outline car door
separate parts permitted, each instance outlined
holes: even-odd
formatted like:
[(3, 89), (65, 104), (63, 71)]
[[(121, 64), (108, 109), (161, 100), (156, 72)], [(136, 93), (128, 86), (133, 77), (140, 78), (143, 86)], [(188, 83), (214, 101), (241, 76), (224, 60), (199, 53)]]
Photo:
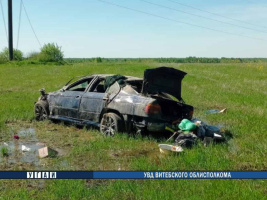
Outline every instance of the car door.
[(74, 119), (78, 119), (78, 113), (81, 100), (82, 97), (93, 78), (91, 77), (89, 78), (85, 78), (74, 83), (69, 86), (64, 90), (60, 91), (60, 92), (57, 99), (58, 115), (64, 117), (66, 117)]
[(98, 122), (101, 112), (107, 101), (108, 100), (107, 93), (105, 93), (104, 82), (104, 78), (99, 77), (89, 86), (91, 87), (87, 89), (89, 90), (83, 94), (80, 105), (79, 112), (79, 119), (83, 120), (87, 120), (91, 121)]

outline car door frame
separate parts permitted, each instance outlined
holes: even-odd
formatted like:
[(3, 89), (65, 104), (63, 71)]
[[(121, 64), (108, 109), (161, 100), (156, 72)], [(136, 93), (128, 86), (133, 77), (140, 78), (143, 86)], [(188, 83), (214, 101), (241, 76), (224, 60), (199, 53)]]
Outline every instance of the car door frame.
[(80, 120), (84, 120), (88, 121), (99, 122), (101, 113), (106, 104), (108, 99), (108, 95), (105, 89), (105, 92), (103, 93), (94, 92), (90, 91), (95, 85), (95, 83), (99, 81), (101, 78), (105, 79), (105, 77), (97, 76), (96, 77), (94, 80), (93, 79), (90, 85), (85, 92), (82, 97), (80, 103), (80, 105), (78, 113), (79, 113), (78, 116)]
[[(56, 115), (53, 115), (59, 118), (65, 119), (63, 118), (74, 120), (79, 120), (79, 110), (81, 99), (83, 95), (88, 89), (94, 81), (96, 77), (97, 76), (89, 76), (78, 80), (71, 84), (66, 87), (66, 86), (62, 89), (55, 95), (54, 94), (55, 102), (55, 106), (54, 106), (57, 111), (56, 110)], [(75, 85), (85, 79), (90, 79), (91, 77), (92, 79), (85, 89), (85, 90), (80, 92), (78, 91), (68, 91), (69, 88), (73, 87), (73, 85)], [(71, 102), (69, 103), (76, 107), (74, 108), (64, 108), (62, 105), (62, 101), (68, 101), (62, 98), (63, 95), (67, 93), (65, 92), (74, 93), (73, 98), (73, 100), (71, 96), (69, 101), (72, 101), (76, 100), (75, 102)], [(69, 113), (70, 111), (71, 113), (73, 109), (73, 116), (70, 116)], [(68, 114), (64, 114), (65, 111)], [(75, 92), (78, 92), (76, 95)], [(76, 97), (74, 96), (77, 95)]]

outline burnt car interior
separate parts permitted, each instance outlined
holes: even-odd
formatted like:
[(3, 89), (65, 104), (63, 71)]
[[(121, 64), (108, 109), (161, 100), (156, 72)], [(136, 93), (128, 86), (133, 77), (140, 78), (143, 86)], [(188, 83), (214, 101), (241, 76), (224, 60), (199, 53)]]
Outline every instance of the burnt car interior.
[[(143, 80), (136, 80), (126, 79), (126, 85), (120, 86), (124, 88), (122, 89), (128, 92), (133, 94), (140, 93), (142, 92), (142, 88)], [(66, 90), (69, 91), (74, 91), (85, 92), (86, 89), (93, 78), (86, 78), (88, 79), (84, 79), (76, 83), (70, 85)], [(91, 87), (89, 92), (104, 93), (106, 92), (105, 85), (106, 78), (98, 78), (93, 84)], [(177, 99), (171, 95), (160, 92), (159, 93), (151, 94), (150, 95), (155, 97), (168, 99), (171, 100), (177, 101)]]
[(105, 80), (104, 78), (100, 78), (91, 86), (93, 87), (91, 87), (89, 92), (90, 92), (105, 93), (105, 89), (104, 84)]
[[(123, 89), (124, 90), (129, 93), (134, 94), (138, 93), (142, 93), (143, 80), (142, 79), (138, 80), (134, 79), (128, 79), (128, 77), (125, 81), (126, 84), (124, 85), (120, 85)], [(90, 83), (93, 79), (92, 77), (88, 78), (85, 78), (77, 82), (73, 83), (69, 86), (68, 86), (66, 90), (68, 91), (72, 91), (85, 92), (85, 91)], [(107, 77), (99, 77), (93, 84), (88, 92), (104, 93), (109, 90), (109, 88), (105, 88), (105, 82)], [(170, 100), (178, 102), (177, 98), (173, 97), (172, 95), (161, 92), (156, 92), (158, 93), (148, 95), (158, 99), (161, 98)], [(110, 87), (114, 85), (113, 83)], [(180, 102), (184, 103), (183, 101)]]
[(143, 80), (128, 80), (127, 79), (126, 84), (131, 86), (137, 93), (141, 93), (142, 88)]

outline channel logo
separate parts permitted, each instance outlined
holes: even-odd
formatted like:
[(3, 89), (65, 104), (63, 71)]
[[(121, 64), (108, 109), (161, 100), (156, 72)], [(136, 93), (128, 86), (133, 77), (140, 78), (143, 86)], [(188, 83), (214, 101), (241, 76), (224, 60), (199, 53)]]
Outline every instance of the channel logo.
[(57, 175), (57, 173), (55, 172), (27, 172), (27, 179), (56, 179)]

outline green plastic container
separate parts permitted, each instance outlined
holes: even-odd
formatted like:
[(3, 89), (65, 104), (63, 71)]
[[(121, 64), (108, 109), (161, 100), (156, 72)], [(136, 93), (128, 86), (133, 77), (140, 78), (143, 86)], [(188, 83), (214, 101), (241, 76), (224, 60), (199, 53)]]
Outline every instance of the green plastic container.
[(192, 131), (196, 129), (196, 125), (194, 123), (187, 119), (183, 119), (179, 125), (178, 126), (181, 130), (186, 131)]

